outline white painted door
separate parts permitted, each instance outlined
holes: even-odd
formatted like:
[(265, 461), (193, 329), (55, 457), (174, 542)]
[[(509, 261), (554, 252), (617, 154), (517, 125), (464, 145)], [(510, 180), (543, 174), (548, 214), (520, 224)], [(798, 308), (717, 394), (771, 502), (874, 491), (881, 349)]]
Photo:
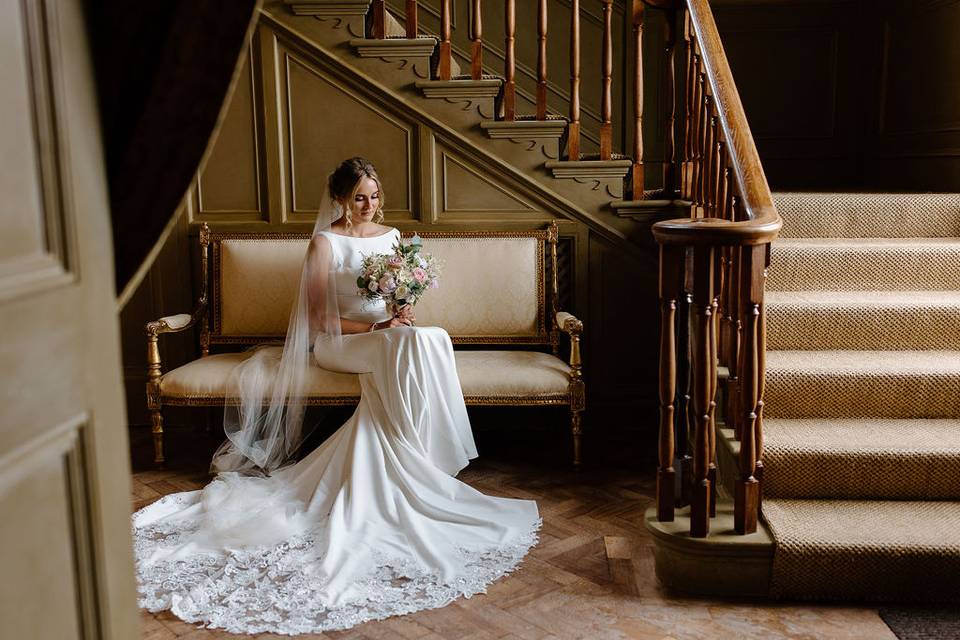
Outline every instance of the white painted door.
[(130, 640), (139, 637), (129, 524), (129, 465), (121, 375), (110, 222), (95, 89), (80, 0), (0, 0), (0, 333), (0, 638), (59, 640), (104, 638)]

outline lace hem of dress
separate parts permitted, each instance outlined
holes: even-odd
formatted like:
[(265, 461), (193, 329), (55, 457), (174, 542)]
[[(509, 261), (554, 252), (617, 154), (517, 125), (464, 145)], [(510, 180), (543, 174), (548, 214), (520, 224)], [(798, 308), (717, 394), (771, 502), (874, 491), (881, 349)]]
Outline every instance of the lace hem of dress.
[(199, 528), (199, 522), (185, 520), (170, 524), (158, 524), (134, 529), (134, 546), (141, 607), (153, 612), (169, 609), (182, 620), (235, 633), (273, 633), (291, 635), (346, 629), (365, 622), (445, 606), (459, 597), (485, 593), (488, 585), (515, 569), (537, 540), (542, 519), (511, 543), (480, 550), (458, 549), (458, 566), (463, 568), (453, 581), (444, 581), (437, 572), (425, 570), (414, 559), (375, 553), (371, 570), (348, 586), (350, 598), (334, 607), (326, 606), (325, 584), (308, 570), (322, 559), (323, 526), (275, 545), (227, 550), (224, 554), (196, 554), (185, 560), (149, 562), (155, 551), (180, 545)]

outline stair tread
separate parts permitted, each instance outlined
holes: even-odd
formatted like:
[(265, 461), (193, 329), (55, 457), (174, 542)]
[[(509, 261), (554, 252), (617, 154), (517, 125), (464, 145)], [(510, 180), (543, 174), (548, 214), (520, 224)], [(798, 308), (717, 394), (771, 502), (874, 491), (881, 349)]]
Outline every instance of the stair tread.
[(781, 237), (885, 237), (890, 238), (913, 237), (955, 237), (960, 235), (960, 194), (906, 193), (834, 193), (812, 192), (782, 192), (774, 194), (774, 201), (783, 221)]
[(784, 499), (764, 498), (762, 511), (776, 544), (770, 591), (774, 597), (814, 599), (871, 599), (905, 601), (957, 600), (960, 595), (960, 502), (917, 500), (850, 500)]
[(877, 456), (897, 456), (906, 452), (935, 453), (960, 457), (960, 419), (886, 419), (882, 418), (864, 419), (857, 418), (831, 419), (782, 419), (772, 418), (764, 420), (764, 445), (765, 455), (786, 450), (801, 451), (816, 451), (825, 456), (835, 453)]
[(925, 307), (948, 308), (960, 306), (960, 291), (853, 291), (808, 290), (804, 291), (768, 291), (765, 295), (766, 306), (831, 307), (914, 307), (921, 306)]
[(887, 238), (875, 237), (852, 238), (836, 237), (824, 237), (822, 238), (778, 238), (772, 245), (773, 249), (784, 247), (817, 248), (848, 248), (852, 250), (865, 249), (892, 249), (909, 247), (932, 248), (960, 248), (960, 238), (946, 237)]
[(898, 500), (850, 500), (769, 498), (763, 501), (764, 516), (771, 528), (778, 545), (795, 540), (809, 546), (820, 544), (836, 547), (841, 545), (876, 553), (898, 550), (906, 546), (914, 553), (948, 550), (960, 558), (960, 501)]
[(854, 350), (775, 350), (766, 352), (766, 369), (768, 374), (775, 370), (799, 370), (805, 373), (841, 375), (848, 373), (860, 376), (887, 376), (893, 374), (922, 374), (960, 376), (960, 350), (924, 350), (920, 351), (866, 350), (862, 351)]

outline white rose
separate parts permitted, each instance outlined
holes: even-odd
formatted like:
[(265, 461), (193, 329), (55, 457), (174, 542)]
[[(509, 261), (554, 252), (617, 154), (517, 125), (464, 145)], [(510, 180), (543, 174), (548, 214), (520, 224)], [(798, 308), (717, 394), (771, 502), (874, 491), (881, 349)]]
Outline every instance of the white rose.
[(409, 288), (405, 285), (400, 285), (394, 293), (394, 297), (399, 300), (405, 300), (409, 294)]
[(378, 284), (376, 280), (371, 280), (368, 285), (368, 289), (372, 292), (376, 293), (378, 289)]

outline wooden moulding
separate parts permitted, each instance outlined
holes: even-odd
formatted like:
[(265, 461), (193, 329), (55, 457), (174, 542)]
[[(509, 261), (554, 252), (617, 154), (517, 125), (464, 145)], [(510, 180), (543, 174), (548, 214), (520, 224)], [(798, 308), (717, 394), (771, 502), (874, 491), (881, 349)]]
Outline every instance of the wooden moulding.
[(547, 161), (544, 166), (557, 178), (614, 179), (622, 179), (627, 175), (632, 165), (632, 160), (611, 160), (607, 161)]
[(415, 39), (396, 38), (386, 39), (351, 39), (349, 44), (360, 57), (367, 57), (407, 59), (415, 57), (431, 58), (437, 43), (436, 39), (429, 37), (420, 37)]
[(501, 79), (489, 79), (471, 80), (453, 80), (445, 81), (437, 80), (417, 81), (414, 85), (428, 98), (496, 98), (499, 94), (502, 83)]
[(295, 15), (329, 17), (340, 17), (349, 15), (358, 16), (366, 16), (370, 5), (370, 0), (284, 0), (284, 2)]
[(501, 121), (489, 120), (480, 122), (480, 127), (487, 133), (488, 137), (495, 139), (541, 139), (548, 138), (557, 139), (561, 138), (566, 129), (567, 123), (565, 119), (554, 119), (550, 120), (531, 120)]

